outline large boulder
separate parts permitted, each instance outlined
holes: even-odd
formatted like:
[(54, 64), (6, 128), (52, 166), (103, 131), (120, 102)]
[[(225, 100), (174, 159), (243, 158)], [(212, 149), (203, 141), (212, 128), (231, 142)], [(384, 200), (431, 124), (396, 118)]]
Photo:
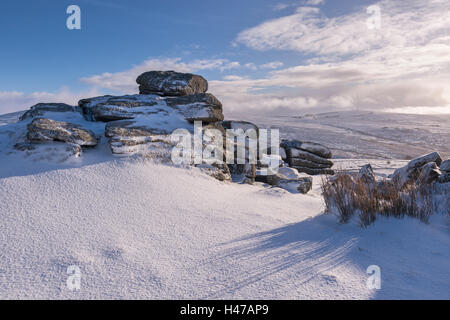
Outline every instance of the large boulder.
[(62, 103), (39, 103), (33, 106), (20, 117), (20, 121), (41, 117), (46, 116), (50, 113), (57, 113), (76, 112), (77, 114), (81, 114), (82, 110), (80, 107), (70, 105)]
[(414, 183), (419, 177), (421, 173), (422, 167), (428, 163), (434, 162), (438, 167), (442, 162), (440, 155), (436, 152), (434, 152), (429, 154), (422, 156), (412, 160), (405, 166), (398, 169), (394, 171), (393, 175), (391, 177), (393, 182), (397, 184), (401, 188), (408, 184)]
[(197, 94), (188, 96), (172, 97), (162, 97), (154, 95), (137, 95), (115, 96), (103, 96), (80, 100), (79, 105), (88, 119), (92, 121), (102, 121), (106, 122), (120, 120), (127, 120), (134, 119), (139, 116), (145, 116), (152, 118), (162, 116), (166, 118), (168, 116), (177, 118), (181, 117), (185, 120), (191, 122), (197, 121), (210, 122), (217, 122), (224, 119), (221, 102), (211, 94)]
[(135, 81), (140, 85), (139, 90), (140, 94), (157, 94), (167, 96), (180, 96), (191, 95), (199, 93), (205, 93), (208, 89), (208, 82), (201, 76), (188, 73), (180, 73), (172, 71), (152, 71), (141, 74)]
[(37, 118), (27, 125), (27, 140), (41, 142), (50, 141), (58, 141), (76, 144), (82, 146), (96, 146), (98, 142), (95, 134), (91, 131), (80, 126), (80, 125), (43, 118)]

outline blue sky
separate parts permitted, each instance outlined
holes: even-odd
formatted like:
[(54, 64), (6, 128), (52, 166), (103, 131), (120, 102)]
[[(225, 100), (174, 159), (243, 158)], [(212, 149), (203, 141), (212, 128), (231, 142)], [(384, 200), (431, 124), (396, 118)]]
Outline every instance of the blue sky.
[[(428, 86), (423, 87), (423, 96), (418, 93), (419, 82), (436, 72), (429, 60), (437, 57), (439, 83), (448, 79), (448, 58), (442, 59), (442, 54), (448, 47), (448, 20), (434, 21), (427, 33), (423, 26), (449, 8), (448, 1), (430, 0), (431, 5), (415, 0), (398, 1), (274, 0), (219, 1), (137, 0), (133, 1), (113, 0), (48, 0), (30, 1), (2, 1), (0, 13), (0, 26), (2, 49), (0, 53), (0, 113), (27, 108), (39, 99), (72, 103), (84, 95), (95, 94), (135, 92), (135, 74), (148, 69), (172, 69), (200, 73), (210, 80), (212, 92), (229, 105), (230, 110), (255, 110), (295, 113), (305, 110), (365, 107), (396, 108), (446, 108), (450, 103), (448, 87), (436, 87), (430, 100)], [(381, 8), (384, 23), (381, 30), (366, 30), (367, 7), (375, 4)], [(67, 30), (66, 25), (66, 7), (76, 3), (81, 9), (81, 30)], [(409, 59), (418, 55), (418, 59), (408, 62), (422, 71), (413, 80), (407, 70), (409, 65), (399, 66), (397, 62), (382, 62), (392, 57)], [(378, 73), (379, 68), (390, 70), (389, 76)], [(412, 81), (408, 88), (403, 81), (405, 77)], [(401, 94), (389, 92), (393, 85)], [(368, 65), (374, 67), (364, 72), (360, 70)], [(388, 94), (388, 99), (376, 98)], [(411, 96), (411, 87), (415, 96)]]

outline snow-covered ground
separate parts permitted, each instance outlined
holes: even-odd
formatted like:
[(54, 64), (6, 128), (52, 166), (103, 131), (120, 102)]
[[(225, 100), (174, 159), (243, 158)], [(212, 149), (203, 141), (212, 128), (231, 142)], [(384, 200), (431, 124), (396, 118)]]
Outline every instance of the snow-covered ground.
[(346, 112), (333, 112), (295, 116), (266, 117), (254, 115), (249, 115), (248, 120), (265, 127), (279, 128), (283, 137), (288, 138), (308, 140), (324, 144), (332, 149), (334, 158), (373, 159), (412, 159), (418, 156), (437, 150), (443, 158), (450, 159), (450, 115), (419, 115), (369, 112), (365, 111), (348, 111)]
[[(434, 215), (428, 225), (413, 219), (381, 219), (365, 230), (354, 223), (339, 225), (335, 217), (323, 214), (323, 204), (320, 194), (320, 177), (314, 177), (313, 190), (306, 195), (291, 194), (281, 189), (219, 182), (194, 168), (186, 169), (153, 163), (149, 160), (113, 158), (104, 142), (96, 149), (85, 152), (80, 160), (64, 163), (35, 162), (19, 153), (5, 153), (15, 133), (13, 127), (3, 125), (16, 121), (18, 114), (0, 117), (0, 299), (25, 298), (107, 298), (165, 299), (169, 298), (218, 299), (450, 299), (450, 229), (447, 215)], [(367, 125), (344, 119), (358, 116), (350, 114), (334, 114), (342, 120), (330, 120), (320, 115), (303, 118), (277, 118), (272, 121), (291, 137), (323, 143), (330, 146), (340, 159), (335, 161), (338, 168), (353, 170), (368, 162), (373, 163), (376, 173), (385, 175), (406, 163), (400, 155), (416, 156), (436, 149), (446, 158), (449, 154), (449, 119), (422, 121), (422, 115), (416, 118), (412, 131), (408, 133), (395, 114), (397, 123), (366, 118)], [(70, 291), (66, 284), (68, 266), (77, 265), (81, 271), (81, 287), (79, 291)], [(381, 268), (381, 290), (368, 289), (366, 268), (374, 264)], [(273, 123), (268, 119), (258, 119), (258, 123)], [(384, 130), (390, 125), (397, 130)]]

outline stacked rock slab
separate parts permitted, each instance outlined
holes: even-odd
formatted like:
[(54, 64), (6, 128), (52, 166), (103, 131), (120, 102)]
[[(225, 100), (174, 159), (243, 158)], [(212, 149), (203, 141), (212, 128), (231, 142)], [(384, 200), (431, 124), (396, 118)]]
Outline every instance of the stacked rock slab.
[(311, 175), (326, 174), (334, 174), (334, 171), (330, 168), (334, 165), (331, 160), (332, 154), (328, 148), (320, 144), (309, 142), (304, 142), (296, 140), (283, 140), (279, 147), (286, 153), (286, 160), (290, 167), (296, 168), (299, 172), (303, 172)]
[[(73, 156), (78, 158), (82, 153), (82, 147), (93, 147), (97, 145), (98, 139), (95, 133), (79, 124), (86, 122), (82, 115), (81, 108), (61, 103), (40, 103), (33, 106), (20, 117), (20, 121), (28, 122), (25, 135), (14, 146), (15, 150), (23, 151), (30, 155), (35, 154), (35, 159), (45, 159), (49, 158), (58, 159), (63, 162)], [(75, 123), (64, 121), (59, 121), (54, 119), (59, 119), (70, 120), (79, 123)]]

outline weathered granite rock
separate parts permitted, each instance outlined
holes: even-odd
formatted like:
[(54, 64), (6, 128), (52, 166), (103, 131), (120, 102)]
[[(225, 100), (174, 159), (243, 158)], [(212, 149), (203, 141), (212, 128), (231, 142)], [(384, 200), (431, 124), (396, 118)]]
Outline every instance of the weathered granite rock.
[[(222, 125), (226, 132), (226, 153), (229, 155), (227, 161), (229, 167), (235, 181), (251, 184), (255, 182), (256, 172), (256, 164), (258, 153), (258, 140), (259, 130), (257, 126), (252, 123), (244, 121), (239, 121), (230, 120), (226, 121), (222, 121)], [(249, 151), (251, 146), (254, 147), (253, 152)]]
[(329, 159), (332, 157), (332, 153), (330, 149), (320, 144), (311, 142), (304, 142), (296, 140), (282, 140), (280, 146), (286, 149), (286, 151), (290, 149), (297, 149), (305, 151), (316, 155), (323, 158)]
[(282, 161), (287, 161), (287, 155), (285, 149), (282, 147), (279, 148), (279, 153), (281, 157), (284, 160)]
[(441, 183), (449, 183), (450, 181), (450, 172), (443, 172), (438, 178), (438, 182)]
[(293, 161), (298, 159), (301, 160), (305, 160), (318, 164), (322, 164), (326, 165), (330, 167), (334, 165), (332, 161), (304, 150), (296, 149), (288, 149), (287, 153), (288, 155), (288, 161), (289, 163), (293, 163)]
[(366, 164), (359, 170), (358, 177), (360, 179), (367, 184), (374, 184), (376, 181), (375, 175), (373, 171), (372, 167), (370, 164)]
[(315, 169), (306, 167), (298, 166), (291, 166), (296, 169), (300, 172), (302, 172), (306, 173), (310, 175), (334, 175), (335, 173), (335, 171), (331, 169)]
[(272, 174), (271, 175), (265, 174), (261, 174), (261, 170), (256, 170), (256, 175), (255, 179), (257, 182), (261, 182), (266, 183), (270, 185), (277, 185), (278, 182), (282, 180), (288, 179), (286, 176), (280, 173)]
[[(178, 141), (173, 141), (171, 133), (165, 126), (161, 127), (159, 122), (153, 123), (150, 121), (141, 121), (142, 119), (137, 120), (120, 120), (107, 123), (105, 130), (105, 136), (109, 138), (110, 148), (113, 154), (124, 155), (129, 155), (136, 154), (168, 163), (181, 164), (194, 164), (194, 155), (192, 153), (188, 158), (188, 163), (174, 163), (172, 156)], [(231, 180), (231, 175), (228, 166), (224, 163), (214, 163), (214, 156), (210, 159), (203, 159), (201, 164), (194, 165), (203, 171), (221, 181), (227, 181)], [(209, 129), (214, 129), (218, 137), (223, 137), (225, 131), (219, 122), (203, 126), (203, 136), (209, 136), (208, 144), (203, 141), (202, 148), (202, 153), (204, 157), (206, 148), (213, 154), (218, 151), (218, 159), (223, 162), (223, 155), (221, 152), (223, 146), (223, 142), (218, 142), (217, 145), (209, 143), (213, 141), (214, 136), (209, 134)], [(183, 129), (187, 133), (192, 134), (194, 129), (193, 125), (183, 119), (178, 129)]]
[(298, 192), (302, 194), (305, 194), (309, 192), (312, 188), (312, 178), (310, 177), (301, 177), (303, 178), (293, 179), (286, 179), (278, 181), (277, 185), (276, 186), (284, 189), (293, 193)]
[(424, 184), (430, 184), (437, 181), (439, 177), (441, 174), (441, 172), (435, 162), (431, 162), (426, 164), (421, 168), (421, 172), (417, 180), (418, 183), (423, 185)]
[(202, 164), (196, 165), (200, 170), (209, 175), (220, 181), (232, 181), (231, 174), (227, 164), (223, 163), (224, 164), (213, 164), (215, 165), (207, 164)]
[(305, 142), (294, 140), (283, 140), (280, 146), (285, 152), (286, 160), (291, 167), (295, 167), (298, 171), (313, 175), (318, 174), (334, 174), (334, 171), (330, 169), (333, 165), (333, 161), (329, 160), (332, 156), (331, 152), (326, 146), (311, 142)]
[(20, 117), (20, 121), (44, 116), (46, 113), (53, 112), (60, 113), (67, 112), (71, 112), (82, 113), (82, 109), (76, 106), (71, 106), (67, 104), (61, 103), (39, 103), (33, 106)]
[(227, 130), (233, 130), (238, 131), (236, 130), (241, 130), (245, 133), (249, 130), (254, 130), (255, 133), (257, 138), (259, 134), (259, 130), (258, 126), (250, 122), (237, 120), (224, 120), (226, 121), (222, 121), (222, 123), (223, 127)]
[(41, 142), (19, 142), (14, 145), (14, 149), (25, 153), (25, 156), (33, 161), (60, 162), (64, 162), (68, 160), (73, 159), (79, 158), (82, 154), (82, 148), (78, 144), (58, 142), (57, 141)]
[(291, 163), (292, 166), (296, 166), (309, 168), (314, 169), (326, 169), (331, 167), (331, 165), (329, 164), (325, 164), (311, 161), (306, 159), (298, 158), (292, 158), (290, 163)]
[(110, 121), (134, 119), (139, 116), (145, 116), (149, 117), (162, 116), (173, 117), (182, 116), (184, 120), (192, 122), (197, 121), (202, 121), (208, 123), (222, 121), (223, 117), (222, 104), (211, 94), (197, 94), (188, 96), (172, 97), (162, 97), (154, 95), (141, 95), (111, 96), (103, 96), (80, 100), (79, 105), (88, 119), (92, 121), (102, 121), (106, 122)]
[(415, 182), (419, 176), (421, 172), (423, 166), (428, 163), (433, 162), (439, 166), (442, 162), (440, 155), (436, 152), (435, 152), (419, 157), (411, 161), (405, 166), (394, 171), (392, 177), (392, 181), (397, 184), (402, 189), (406, 184)]
[(440, 166), (439, 165), (441, 171), (446, 172), (450, 172), (450, 159), (448, 160), (446, 160), (441, 163)]
[(187, 96), (173, 97), (169, 97), (165, 98), (166, 105), (179, 111), (185, 118), (187, 120), (191, 122), (198, 121), (208, 122), (206, 123), (221, 121), (224, 119), (222, 105), (220, 101), (213, 95), (209, 93), (201, 93)]
[(200, 93), (205, 93), (208, 89), (208, 82), (201, 76), (188, 73), (180, 73), (172, 71), (151, 71), (141, 74), (135, 81), (140, 85), (139, 88), (140, 94), (156, 94), (168, 96), (179, 96), (190, 95)]
[(93, 132), (78, 125), (66, 122), (62, 122), (44, 118), (37, 118), (27, 125), (27, 139), (31, 141), (59, 141), (73, 143), (82, 146), (96, 146), (98, 142), (96, 137)]

